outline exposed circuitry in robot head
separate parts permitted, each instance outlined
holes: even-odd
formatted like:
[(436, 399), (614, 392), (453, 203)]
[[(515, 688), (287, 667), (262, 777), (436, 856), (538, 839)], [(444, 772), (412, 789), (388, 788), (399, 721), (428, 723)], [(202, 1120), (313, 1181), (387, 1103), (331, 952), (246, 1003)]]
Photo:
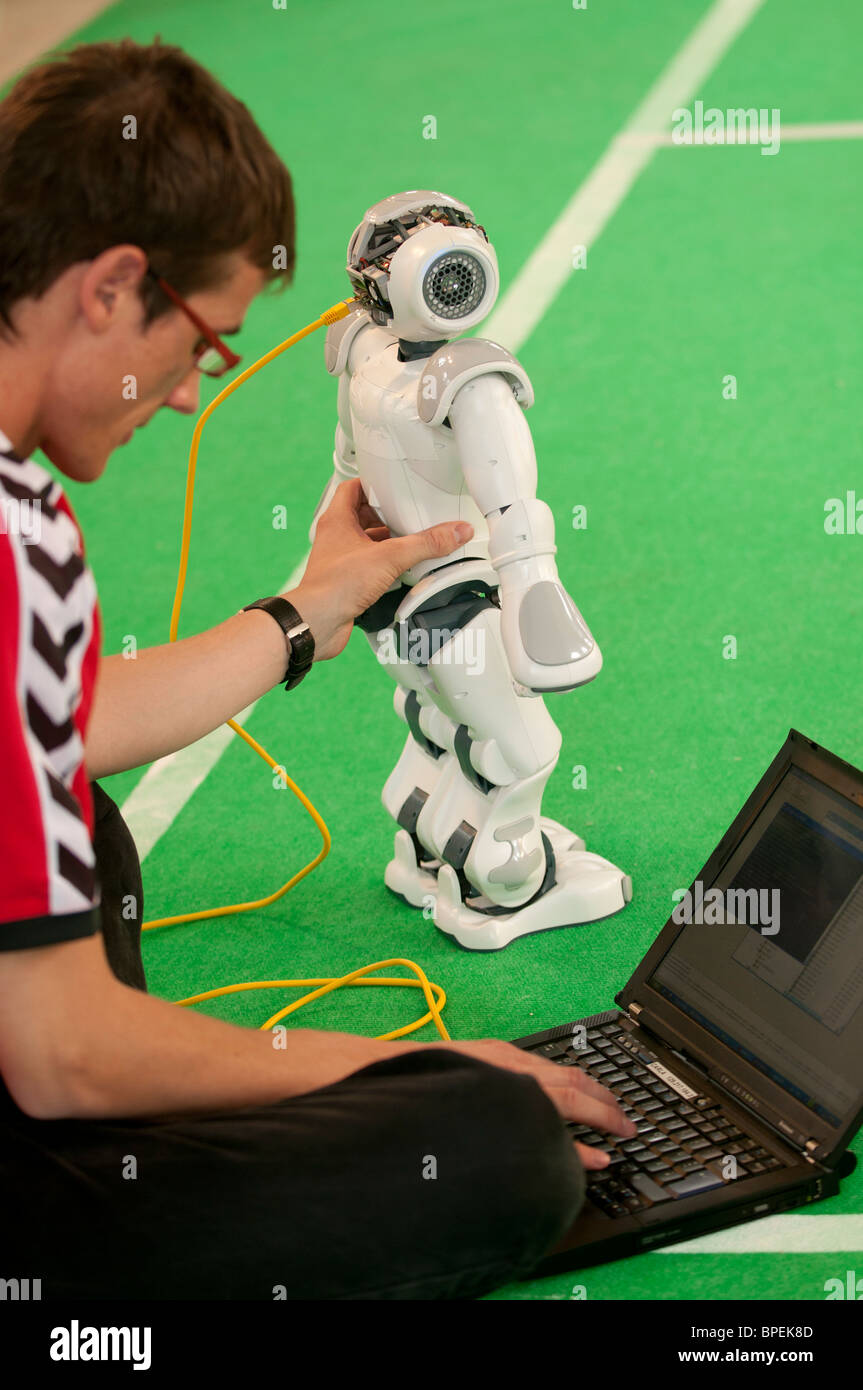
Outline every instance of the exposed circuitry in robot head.
[(482, 321), (492, 308), (498, 294), (499, 280), (496, 256), (485, 231), (467, 204), (434, 190), (411, 190), (388, 197), (369, 209), (348, 243), (347, 270), (356, 298), (367, 308), (374, 321), (389, 329), (396, 338), (414, 342), (453, 339)]

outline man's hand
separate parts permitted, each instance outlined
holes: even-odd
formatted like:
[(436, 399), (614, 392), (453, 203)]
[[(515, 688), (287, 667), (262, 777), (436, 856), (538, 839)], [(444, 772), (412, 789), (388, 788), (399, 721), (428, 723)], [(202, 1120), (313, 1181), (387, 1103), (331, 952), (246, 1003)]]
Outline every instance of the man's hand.
[[(626, 1116), (612, 1093), (576, 1066), (564, 1066), (534, 1055), (503, 1041), (487, 1039), (462, 1042), (449, 1041), (425, 1044), (432, 1047), (444, 1047), (509, 1070), (524, 1072), (533, 1076), (556, 1106), (564, 1119), (590, 1125), (596, 1130), (630, 1138), (636, 1135), (638, 1127)], [(575, 1147), (586, 1169), (599, 1169), (607, 1167), (610, 1160), (605, 1152), (592, 1146), (576, 1143)]]
[(315, 660), (327, 660), (339, 654), (348, 643), (354, 619), (374, 603), (406, 571), (422, 561), (451, 554), (473, 536), (473, 526), (467, 522), (446, 522), (404, 537), (392, 537), (368, 503), (359, 478), (340, 483), (327, 510), (320, 517), (308, 563), (298, 587), (282, 595), (294, 603), (315, 638)]

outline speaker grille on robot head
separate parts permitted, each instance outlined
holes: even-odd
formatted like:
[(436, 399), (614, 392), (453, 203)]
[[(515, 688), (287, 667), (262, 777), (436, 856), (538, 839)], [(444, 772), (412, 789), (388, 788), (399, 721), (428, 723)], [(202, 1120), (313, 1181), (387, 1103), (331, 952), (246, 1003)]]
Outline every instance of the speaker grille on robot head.
[(486, 276), (480, 261), (468, 253), (459, 251), (446, 253), (434, 262), (426, 273), (423, 284), (423, 295), (426, 303), (437, 316), (446, 319), (455, 319), (470, 314), (482, 300), (486, 286)]

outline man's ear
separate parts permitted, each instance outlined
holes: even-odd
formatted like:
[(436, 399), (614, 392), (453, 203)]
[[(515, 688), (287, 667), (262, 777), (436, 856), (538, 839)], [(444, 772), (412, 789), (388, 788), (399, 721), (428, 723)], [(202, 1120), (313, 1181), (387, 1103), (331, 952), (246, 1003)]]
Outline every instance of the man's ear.
[(138, 322), (143, 311), (138, 291), (148, 266), (148, 258), (141, 248), (130, 244), (112, 247), (98, 255), (88, 266), (79, 286), (79, 307), (92, 331), (102, 333), (121, 321)]

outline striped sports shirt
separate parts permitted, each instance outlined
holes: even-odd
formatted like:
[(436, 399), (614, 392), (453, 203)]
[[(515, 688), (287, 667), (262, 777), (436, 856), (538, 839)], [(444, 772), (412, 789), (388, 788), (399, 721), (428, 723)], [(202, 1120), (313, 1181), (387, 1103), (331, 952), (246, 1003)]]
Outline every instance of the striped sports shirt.
[(0, 950), (19, 949), (83, 937), (98, 930), (98, 893), (93, 846), (93, 805), (84, 762), (84, 740), (99, 663), (100, 623), (94, 579), (85, 560), (81, 533), (62, 487), (40, 464), (17, 456), (8, 439), (0, 431)]

